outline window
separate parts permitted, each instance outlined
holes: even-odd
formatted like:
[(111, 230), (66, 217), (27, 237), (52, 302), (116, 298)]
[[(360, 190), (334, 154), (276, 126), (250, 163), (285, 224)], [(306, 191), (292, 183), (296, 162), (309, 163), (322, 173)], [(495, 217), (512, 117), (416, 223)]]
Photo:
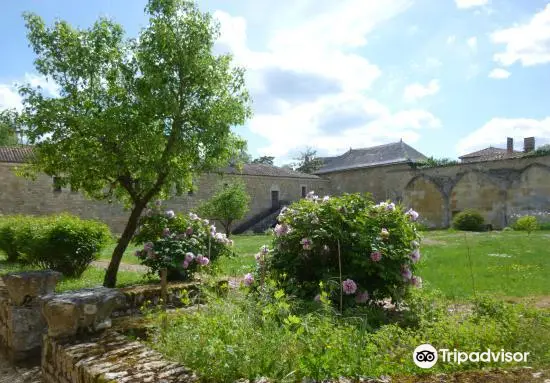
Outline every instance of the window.
[(53, 179), (53, 191), (56, 192), (61, 192), (62, 190), (61, 182), (61, 178), (56, 176), (54, 176)]
[(307, 194), (307, 190), (306, 186), (302, 186), (301, 189), (301, 194), (302, 198), (305, 198)]

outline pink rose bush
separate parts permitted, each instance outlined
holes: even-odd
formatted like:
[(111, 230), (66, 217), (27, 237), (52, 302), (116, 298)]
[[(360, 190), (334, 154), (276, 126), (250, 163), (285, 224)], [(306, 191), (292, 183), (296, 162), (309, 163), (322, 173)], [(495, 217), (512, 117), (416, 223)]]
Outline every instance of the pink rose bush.
[(168, 268), (168, 276), (170, 280), (187, 280), (192, 278), (194, 273), (203, 268), (207, 267), (221, 256), (229, 256), (233, 254), (231, 248), (233, 241), (227, 238), (225, 234), (216, 232), (215, 226), (210, 224), (208, 220), (202, 219), (194, 213), (179, 215), (171, 210), (163, 211), (161, 202), (157, 202), (147, 209), (144, 215), (140, 218), (138, 230), (133, 240), (136, 244), (143, 244), (143, 249), (136, 252), (141, 264), (148, 266), (151, 274), (156, 274), (163, 268)]
[[(337, 304), (342, 291), (345, 306), (362, 305), (388, 298), (397, 301), (401, 300), (409, 288), (422, 286), (422, 279), (414, 273), (421, 258), (420, 247), (420, 236), (415, 225), (420, 215), (414, 210), (389, 201), (375, 204), (368, 195), (349, 194), (338, 197), (319, 198), (314, 192), (310, 192), (305, 198), (291, 205), (280, 214), (269, 253), (256, 258), (265, 268), (269, 277), (277, 281), (287, 294), (313, 300), (319, 293), (319, 283), (330, 287), (329, 298)], [(340, 262), (342, 270), (342, 280), (338, 269)], [(339, 284), (332, 283), (341, 280)]]

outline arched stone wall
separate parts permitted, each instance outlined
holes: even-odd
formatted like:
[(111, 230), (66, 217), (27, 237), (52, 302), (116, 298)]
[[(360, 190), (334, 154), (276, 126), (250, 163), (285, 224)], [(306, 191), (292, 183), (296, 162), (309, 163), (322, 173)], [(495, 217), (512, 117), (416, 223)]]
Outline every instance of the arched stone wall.
[(450, 211), (452, 216), (466, 209), (474, 209), (480, 212), (485, 218), (485, 223), (490, 224), (495, 228), (503, 228), (506, 224), (506, 189), (500, 186), (498, 182), (492, 179), (487, 175), (477, 171), (471, 171), (463, 174), (451, 190), (450, 201)]
[(405, 188), (403, 195), (403, 205), (410, 207), (419, 212), (421, 218), (421, 222), (429, 227), (437, 228), (446, 226), (445, 218), (446, 214), (446, 204), (445, 199), (437, 186), (432, 181), (427, 178), (419, 176), (412, 179)]
[[(550, 167), (538, 164), (534, 164), (525, 168), (521, 173), (519, 179), (513, 183), (508, 193), (508, 212), (509, 216), (513, 221), (514, 215), (535, 214), (541, 212), (550, 212)], [(538, 218), (549, 220), (549, 216), (544, 215)]]

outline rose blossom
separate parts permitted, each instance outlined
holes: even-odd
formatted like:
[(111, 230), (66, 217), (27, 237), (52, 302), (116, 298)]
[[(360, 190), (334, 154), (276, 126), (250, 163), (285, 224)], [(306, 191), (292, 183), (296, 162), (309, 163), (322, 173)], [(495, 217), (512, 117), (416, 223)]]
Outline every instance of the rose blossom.
[(369, 298), (369, 293), (366, 291), (360, 292), (362, 293), (357, 294), (355, 299), (357, 303), (362, 304), (366, 303), (367, 302)]
[(195, 256), (192, 252), (187, 252), (185, 255), (185, 262), (190, 263), (194, 260)]
[(314, 297), (314, 301), (317, 302), (321, 302), (321, 298), (320, 294), (318, 294)]
[(166, 215), (169, 219), (173, 219), (175, 216), (175, 214), (173, 210), (170, 210), (166, 211), (165, 215), (166, 213)]
[(382, 254), (378, 251), (374, 251), (376, 252), (371, 253), (370, 257), (373, 262), (379, 262), (381, 260), (382, 256)]
[(166, 228), (164, 228), (162, 233), (164, 237), (165, 236), (166, 237), (170, 235), (170, 230), (167, 226)]
[(404, 281), (410, 281), (412, 277), (412, 273), (408, 265), (402, 265), (401, 270), (401, 276), (402, 276)]
[(301, 244), (303, 245), (303, 249), (305, 250), (309, 250), (311, 249), (312, 241), (308, 238), (303, 238), (300, 243)]
[(417, 248), (415, 248), (409, 255), (413, 263), (417, 263), (420, 259), (421, 255), (420, 254), (420, 250)]
[(415, 221), (418, 219), (419, 215), (419, 213), (415, 211), (411, 208), (405, 213), (409, 216), (410, 220)]
[(151, 242), (146, 242), (144, 245), (144, 250), (147, 251), (153, 250), (154, 244)]
[(390, 233), (389, 232), (386, 228), (382, 228), (380, 234), (383, 239), (385, 239), (389, 238)]
[(247, 273), (244, 278), (244, 284), (247, 286), (251, 286), (254, 282), (254, 278), (252, 274), (251, 273)]
[(412, 276), (411, 281), (410, 281), (413, 286), (418, 288), (422, 288), (422, 281), (421, 277), (417, 276)]
[(348, 295), (353, 294), (355, 293), (357, 289), (357, 285), (356, 284), (353, 280), (349, 279), (348, 279), (342, 282), (342, 284), (344, 293)]

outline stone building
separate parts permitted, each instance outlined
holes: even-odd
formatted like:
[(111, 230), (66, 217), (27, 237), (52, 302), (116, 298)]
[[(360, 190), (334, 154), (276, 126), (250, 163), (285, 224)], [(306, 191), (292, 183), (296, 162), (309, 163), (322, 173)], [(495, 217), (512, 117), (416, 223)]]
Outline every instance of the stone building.
[[(448, 227), (454, 215), (468, 208), (477, 209), (484, 215), (486, 222), (494, 228), (501, 228), (509, 225), (514, 215), (550, 210), (550, 156), (524, 156), (535, 149), (534, 138), (526, 138), (523, 152), (514, 151), (513, 142), (509, 138), (507, 149), (489, 148), (462, 156), (460, 164), (421, 169), (417, 164), (428, 158), (402, 141), (364, 149), (351, 149), (340, 156), (323, 158), (324, 165), (314, 176), (267, 165), (247, 164), (240, 172), (230, 167), (215, 173), (205, 174), (198, 179), (193, 191), (184, 196), (173, 198), (164, 205), (176, 211), (188, 211), (210, 197), (220, 185), (237, 177), (243, 180), (252, 199), (249, 213), (245, 219), (235, 225), (237, 233), (250, 229), (262, 230), (272, 224), (280, 206), (299, 199), (313, 189), (317, 195), (368, 192), (378, 201), (390, 199), (420, 211), (424, 225), (436, 228)], [(108, 223), (115, 232), (121, 232), (129, 214), (120, 205), (90, 200), (77, 192), (56, 187), (51, 177), (42, 174), (34, 181), (15, 176), (13, 170), (31, 154), (30, 147), (0, 148), (0, 214), (46, 214), (67, 211), (85, 218), (96, 218)]]
[(329, 179), (334, 193), (371, 192), (375, 200), (389, 199), (400, 202), (420, 212), (425, 225), (436, 228), (448, 227), (454, 215), (468, 208), (476, 209), (482, 213), (486, 222), (494, 228), (502, 228), (509, 225), (514, 215), (545, 211), (550, 211), (550, 156), (529, 157), (523, 154), (532, 152), (535, 148), (534, 138), (525, 138), (523, 153), (513, 151), (513, 141), (508, 139), (508, 149), (488, 150), (495, 148), (490, 148), (463, 156), (461, 164), (421, 169), (416, 164), (427, 158), (405, 143), (400, 142), (364, 149), (352, 150), (340, 156), (325, 159), (325, 166), (315, 173)]
[[(39, 175), (35, 181), (16, 176), (14, 169), (23, 164), (32, 152), (30, 147), (0, 147), (0, 214), (26, 214), (35, 215), (68, 212), (87, 218), (98, 219), (106, 223), (116, 232), (121, 232), (126, 224), (129, 212), (117, 203), (90, 200), (80, 193), (56, 186), (52, 178), (44, 174)], [(210, 197), (219, 187), (237, 177), (244, 181), (247, 190), (251, 197), (250, 211), (243, 221), (236, 223), (238, 225), (252, 220), (251, 224), (274, 213), (279, 206), (299, 199), (312, 189), (324, 194), (330, 191), (329, 182), (319, 176), (295, 172), (291, 170), (258, 164), (246, 164), (240, 172), (230, 167), (223, 169), (218, 173), (205, 174), (198, 179), (193, 189), (187, 195), (173, 198), (165, 203), (165, 208), (177, 211), (188, 211)]]

